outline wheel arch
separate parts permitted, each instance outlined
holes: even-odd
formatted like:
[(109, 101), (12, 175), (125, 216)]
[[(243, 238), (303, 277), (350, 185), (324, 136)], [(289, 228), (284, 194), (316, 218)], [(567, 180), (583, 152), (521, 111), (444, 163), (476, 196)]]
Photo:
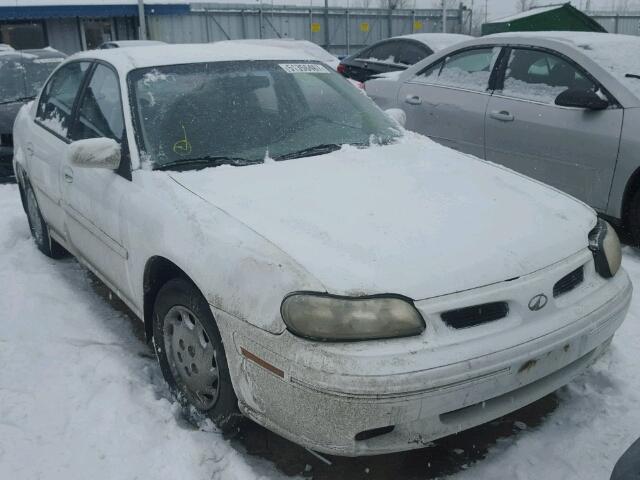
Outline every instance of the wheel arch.
[(628, 221), (629, 211), (631, 206), (631, 202), (633, 198), (635, 193), (640, 189), (640, 167), (638, 167), (630, 176), (626, 184), (623, 195), (622, 199), (622, 203), (620, 213), (620, 219), (623, 225), (628, 226)]
[(145, 265), (143, 277), (143, 318), (146, 340), (151, 342), (153, 335), (153, 310), (156, 297), (161, 287), (168, 281), (174, 278), (182, 277), (197, 285), (189, 275), (175, 263), (164, 256), (157, 255), (149, 258)]

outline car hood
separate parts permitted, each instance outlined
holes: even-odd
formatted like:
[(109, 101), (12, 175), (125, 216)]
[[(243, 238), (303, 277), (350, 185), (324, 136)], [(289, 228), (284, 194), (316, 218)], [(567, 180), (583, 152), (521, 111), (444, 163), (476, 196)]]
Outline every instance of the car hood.
[(11, 133), (13, 128), (14, 121), (20, 109), (26, 102), (19, 101), (17, 102), (8, 103), (0, 105), (0, 133)]
[(333, 293), (347, 295), (399, 293), (417, 300), (479, 287), (531, 273), (563, 259), (586, 247), (588, 233), (597, 220), (589, 207), (557, 191), (509, 170), (448, 149), (415, 134), (407, 134), (397, 144), (360, 149), (345, 147), (331, 154), (243, 167), (226, 166), (196, 171), (172, 172), (170, 177), (196, 195), (226, 212), (283, 250)]

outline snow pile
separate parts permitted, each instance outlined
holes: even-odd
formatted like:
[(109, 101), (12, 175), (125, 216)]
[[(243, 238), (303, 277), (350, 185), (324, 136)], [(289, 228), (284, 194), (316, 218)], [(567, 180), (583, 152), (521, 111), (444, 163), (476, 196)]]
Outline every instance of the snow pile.
[(268, 464), (244, 457), (207, 423), (196, 430), (181, 418), (181, 409), (170, 400), (159, 369), (149, 347), (136, 337), (128, 320), (95, 293), (85, 270), (72, 259), (60, 261), (49, 260), (37, 251), (31, 238), (16, 186), (0, 185), (0, 285), (4, 286), (0, 300), (0, 364), (4, 367), (0, 377), (0, 478), (21, 480), (42, 479), (200, 479), (219, 479), (240, 480), (270, 477), (276, 473)]

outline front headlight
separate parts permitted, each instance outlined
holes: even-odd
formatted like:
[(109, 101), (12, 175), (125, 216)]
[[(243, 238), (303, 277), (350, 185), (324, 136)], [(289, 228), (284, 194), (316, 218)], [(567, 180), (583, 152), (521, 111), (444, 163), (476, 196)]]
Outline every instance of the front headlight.
[(311, 339), (325, 341), (347, 341), (377, 339), (418, 335), (424, 331), (425, 323), (422, 317), (411, 301), (405, 297), (388, 295), (364, 297), (342, 297), (319, 293), (292, 293), (283, 300), (281, 307), (281, 315), (286, 325), (294, 334)]
[(619, 239), (613, 227), (607, 222), (599, 218), (597, 225), (589, 234), (589, 248), (593, 253), (596, 271), (604, 278), (610, 278), (614, 276), (620, 268), (621, 262), (621, 248)]

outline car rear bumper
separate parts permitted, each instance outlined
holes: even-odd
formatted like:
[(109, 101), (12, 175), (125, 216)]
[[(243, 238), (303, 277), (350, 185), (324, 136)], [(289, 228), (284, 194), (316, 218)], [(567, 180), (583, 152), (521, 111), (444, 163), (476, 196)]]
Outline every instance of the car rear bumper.
[[(289, 361), (241, 333), (242, 328), (234, 329), (236, 334), (226, 340), (235, 344), (227, 352), (241, 411), (256, 422), (301, 445), (328, 454), (350, 456), (379, 454), (419, 448), (431, 441), (500, 417), (539, 399), (571, 381), (600, 356), (625, 317), (632, 294), (632, 287), (626, 272), (621, 272), (597, 293), (603, 301), (594, 310), (539, 338), (522, 343), (472, 359), (396, 374), (354, 371), (348, 360), (342, 359), (337, 373), (323, 373), (303, 365), (306, 360), (294, 352)], [(214, 312), (220, 321), (221, 312)], [(317, 351), (326, 348), (317, 344)]]

